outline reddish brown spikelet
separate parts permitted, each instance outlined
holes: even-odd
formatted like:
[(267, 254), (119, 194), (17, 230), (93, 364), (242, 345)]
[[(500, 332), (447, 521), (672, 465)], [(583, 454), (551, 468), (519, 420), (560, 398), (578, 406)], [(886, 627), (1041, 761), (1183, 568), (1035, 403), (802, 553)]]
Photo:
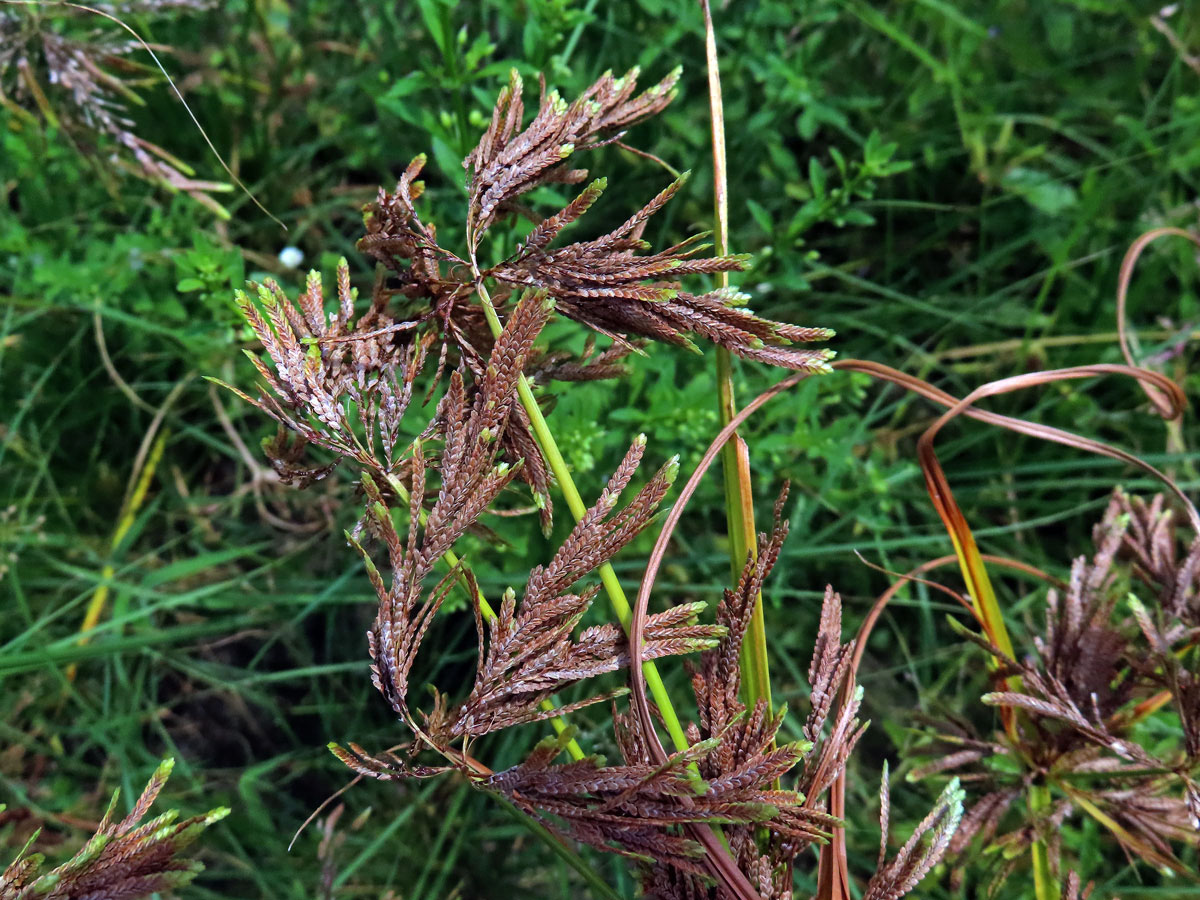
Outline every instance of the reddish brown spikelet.
[(522, 99), (523, 84), (520, 75), (513, 69), (509, 85), (500, 93), (490, 124), (475, 150), (463, 161), (469, 175), (468, 243), (473, 257), (482, 236), (498, 216), (514, 208), (517, 198), (543, 183), (581, 181), (587, 173), (565, 168), (564, 163), (572, 154), (619, 138), (625, 129), (660, 111), (671, 101), (678, 72), (635, 97), (637, 70), (632, 70), (619, 80), (607, 73), (569, 105), (556, 91), (545, 92), (544, 86), (537, 113), (527, 127), (519, 131), (524, 109)]

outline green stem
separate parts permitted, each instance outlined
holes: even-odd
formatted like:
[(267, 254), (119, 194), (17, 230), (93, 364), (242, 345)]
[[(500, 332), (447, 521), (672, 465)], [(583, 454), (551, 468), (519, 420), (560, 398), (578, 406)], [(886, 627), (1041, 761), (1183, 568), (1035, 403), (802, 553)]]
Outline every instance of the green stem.
[[(722, 449), (721, 454), (732, 583), (737, 584), (748, 557), (757, 559), (757, 543), (747, 445), (736, 432)], [(740, 665), (743, 694), (748, 706), (753, 707), (759, 699), (765, 700), (769, 711), (772, 707), (768, 656), (762, 595), (759, 591), (741, 650)], [(722, 426), (727, 425), (736, 413), (730, 354), (723, 348), (717, 348), (718, 405)]]
[[(497, 619), (497, 615), (484, 596), (481, 589), (476, 585), (475, 598), (484, 619), (491, 623)], [(389, 473), (385, 473), (389, 486), (406, 505), (409, 501), (409, 492), (401, 482)], [(567, 744), (567, 753), (575, 760), (582, 760), (586, 755), (578, 743), (573, 737)], [(443, 555), (442, 560), (452, 572), (459, 567), (460, 559), (451, 549)], [(561, 735), (568, 727), (565, 717), (560, 715), (548, 720), (556, 733)], [(425, 510), (421, 509), (418, 513), (418, 522), (422, 527), (426, 524), (428, 516)], [(548, 711), (555, 708), (553, 702), (548, 699), (541, 702), (541, 709)], [(460, 575), (460, 583), (469, 591), (469, 583)]]
[(1054, 878), (1051, 870), (1048, 847), (1039, 823), (1049, 812), (1052, 805), (1052, 798), (1049, 786), (1044, 784), (1034, 784), (1029, 787), (1027, 794), (1027, 803), (1035, 829), (1035, 837), (1031, 849), (1033, 866), (1035, 893), (1037, 900), (1060, 900), (1061, 894), (1059, 884)]
[[(587, 509), (537, 402), (528, 380), (522, 373), (518, 380), (518, 397), (531, 422), (535, 437), (575, 520), (581, 520)], [(641, 664), (647, 686), (658, 707), (668, 734), (677, 750), (684, 751), (690, 746), (666, 688), (653, 661), (647, 660)], [(618, 619), (623, 628), (628, 631), (632, 610), (615, 572), (609, 563), (603, 563), (598, 570), (602, 584)], [(479, 280), (477, 287), (487, 321), (494, 337), (499, 337), (503, 328), (485, 285)]]
[[(721, 450), (732, 578), (736, 586), (748, 557), (758, 558), (752, 488), (746, 444), (736, 432)], [(703, 3), (706, 33), (706, 49), (714, 171), (714, 249), (717, 257), (729, 254), (727, 165), (725, 147), (723, 104), (714, 28), (710, 8)], [(740, 665), (743, 693), (748, 706), (753, 707), (761, 698), (771, 710), (771, 694), (768, 655), (762, 597), (759, 591), (741, 651)], [(716, 371), (718, 386), (718, 408), (722, 425), (727, 425), (737, 413), (731, 355), (724, 347), (716, 349)], [(718, 276), (719, 287), (729, 287), (729, 274), (721, 271)]]

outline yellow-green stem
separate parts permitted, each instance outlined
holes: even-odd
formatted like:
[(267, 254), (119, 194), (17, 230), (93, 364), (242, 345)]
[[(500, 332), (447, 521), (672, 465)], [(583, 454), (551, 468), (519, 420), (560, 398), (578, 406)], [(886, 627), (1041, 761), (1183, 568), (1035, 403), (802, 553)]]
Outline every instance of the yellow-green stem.
[[(953, 527), (948, 529), (976, 613), (983, 625), (987, 637), (1009, 658), (1015, 658), (1015, 649), (1003, 618), (1000, 606), (972, 532), (962, 519), (963, 526), (960, 535)], [(1006, 682), (1012, 690), (1019, 690), (1020, 681), (1018, 676), (1011, 676)], [(999, 661), (992, 660), (992, 667), (999, 667)]]
[[(955, 504), (954, 509), (961, 524), (961, 529), (948, 529), (978, 614), (991, 641), (1010, 658), (1015, 658), (1015, 651), (981, 555), (974, 540), (973, 535)], [(1061, 900), (1060, 888), (1051, 871), (1047, 841), (1038, 829), (1035, 833), (1031, 848), (1036, 900)], [(1044, 784), (1030, 784), (1026, 794), (1027, 806), (1034, 823), (1047, 815), (1053, 803), (1050, 787)], [(1016, 709), (1003, 710), (1005, 729), (1015, 744), (1018, 738)], [(1005, 679), (1008, 690), (1019, 692), (1023, 689), (1020, 676), (1013, 675)]]
[[(733, 585), (738, 582), (748, 556), (757, 559), (757, 544), (747, 444), (736, 432), (725, 445), (721, 454), (732, 579)], [(765, 623), (761, 591), (755, 596), (755, 604), (741, 650), (740, 665), (743, 695), (750, 707), (762, 698), (771, 709), (771, 694)], [(727, 425), (736, 412), (729, 352), (718, 347), (717, 363), (718, 403), (722, 426)]]
[[(726, 515), (733, 583), (737, 584), (748, 555), (757, 558), (756, 532), (747, 446), (736, 432), (721, 450), (726, 506)], [(714, 170), (714, 251), (719, 256), (728, 255), (728, 193), (722, 96), (714, 28), (710, 9), (705, 2), (706, 48)], [(751, 708), (761, 698), (771, 709), (771, 692), (764, 615), (761, 592), (756, 596), (753, 613), (742, 646), (740, 663), (743, 695)], [(718, 408), (722, 426), (727, 425), (737, 413), (734, 388), (731, 354), (724, 348), (718, 347), (716, 353), (716, 371), (718, 386)], [(717, 276), (721, 287), (729, 287), (729, 273), (721, 272)]]
[[(587, 509), (533, 394), (530, 384), (523, 374), (518, 378), (518, 397), (531, 422), (535, 437), (567, 503), (569, 509), (576, 521), (582, 518)], [(653, 662), (647, 661), (641, 664), (647, 686), (662, 716), (665, 727), (676, 749), (682, 751), (689, 747), (682, 725), (672, 705), (670, 696)], [(612, 566), (605, 562), (598, 570), (602, 584), (618, 619), (623, 628), (628, 631), (632, 610)], [(502, 326), (485, 286), (479, 281), (478, 291), (489, 326), (494, 336), (499, 337)]]
[(1036, 784), (1029, 787), (1027, 794), (1027, 804), (1036, 829), (1034, 841), (1031, 848), (1034, 878), (1035, 893), (1037, 900), (1060, 900), (1061, 894), (1059, 886), (1051, 870), (1047, 843), (1041, 834), (1039, 820), (1044, 819), (1049, 812), (1052, 805), (1052, 798), (1049, 786), (1044, 784)]

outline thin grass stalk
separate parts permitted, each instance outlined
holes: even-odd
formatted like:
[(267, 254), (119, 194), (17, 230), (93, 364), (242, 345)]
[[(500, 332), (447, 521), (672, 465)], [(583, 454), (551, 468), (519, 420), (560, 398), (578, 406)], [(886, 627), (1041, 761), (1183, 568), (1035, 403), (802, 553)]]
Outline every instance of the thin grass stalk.
[[(585, 515), (587, 508), (573, 480), (568, 467), (547, 424), (526, 377), (522, 373), (518, 377), (518, 397), (530, 420), (535, 437), (559, 486), (573, 517), (578, 521)], [(668, 692), (652, 659), (641, 664), (647, 686), (661, 713), (664, 725), (676, 749), (682, 752), (690, 746)], [(602, 584), (622, 628), (628, 631), (632, 610), (611, 564), (605, 562), (598, 570)], [(503, 328), (486, 287), (480, 278), (476, 286), (488, 323), (494, 337), (499, 337)]]
[[(151, 482), (162, 458), (170, 432), (165, 430), (157, 436), (140, 470), (136, 471), (121, 509), (118, 524), (110, 540), (109, 550), (110, 556), (116, 552), (132, 527), (147, 496)], [(77, 642), (80, 647), (88, 642), (88, 633), (98, 625), (110, 591), (110, 583), (115, 574), (115, 566), (111, 559), (103, 565), (100, 575), (100, 580), (90, 600), (79, 630), (80, 636)], [(71, 663), (66, 670), (65, 676), (68, 682), (73, 682), (77, 674), (77, 664)]]
[[(732, 580), (736, 585), (748, 557), (758, 558), (752, 488), (747, 445), (736, 431), (721, 451)], [(706, 52), (714, 174), (714, 249), (717, 256), (728, 256), (728, 190), (722, 94), (713, 20), (709, 0), (701, 0), (706, 36)], [(740, 663), (743, 690), (748, 708), (752, 708), (762, 698), (771, 710), (771, 690), (762, 595), (759, 591), (742, 647)], [(737, 413), (731, 353), (719, 345), (716, 349), (716, 372), (718, 387), (718, 409), (722, 426), (728, 425)], [(730, 285), (727, 271), (717, 274), (718, 286), (725, 288)]]
[[(115, 553), (135, 522), (137, 515), (145, 501), (152, 481), (162, 457), (169, 436), (167, 431), (159, 432), (167, 414), (192, 378), (190, 373), (177, 383), (157, 409), (149, 406), (126, 385), (132, 400), (149, 408), (154, 414), (134, 461), (130, 477), (120, 509), (117, 526), (111, 538), (109, 549), (110, 556)], [(109, 594), (109, 582), (115, 574), (115, 567), (110, 560), (102, 569), (100, 583), (93, 594), (80, 627), (79, 646), (88, 643), (88, 633), (98, 625)], [(101, 350), (102, 358), (109, 359), (97, 317), (96, 322), (97, 342)], [(73, 663), (66, 669), (67, 682), (73, 682), (77, 674), (77, 666)], [(124, 383), (109, 361), (107, 365), (111, 374), (119, 385)]]
[[(1011, 659), (1015, 655), (1014, 647), (1003, 618), (996, 595), (972, 532), (955, 500), (940, 466), (931, 451), (921, 461), (928, 492), (950, 538), (978, 618), (990, 640)], [(1010, 688), (1016, 683), (1009, 680)], [(999, 664), (993, 660), (993, 667)]]

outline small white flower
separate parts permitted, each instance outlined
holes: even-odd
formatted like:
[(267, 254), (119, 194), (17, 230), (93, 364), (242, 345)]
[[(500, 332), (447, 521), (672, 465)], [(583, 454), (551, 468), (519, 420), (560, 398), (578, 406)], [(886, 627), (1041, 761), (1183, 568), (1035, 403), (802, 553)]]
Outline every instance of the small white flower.
[(304, 260), (304, 253), (298, 248), (290, 245), (285, 247), (279, 252), (278, 257), (279, 262), (285, 267), (290, 269), (298, 267)]

